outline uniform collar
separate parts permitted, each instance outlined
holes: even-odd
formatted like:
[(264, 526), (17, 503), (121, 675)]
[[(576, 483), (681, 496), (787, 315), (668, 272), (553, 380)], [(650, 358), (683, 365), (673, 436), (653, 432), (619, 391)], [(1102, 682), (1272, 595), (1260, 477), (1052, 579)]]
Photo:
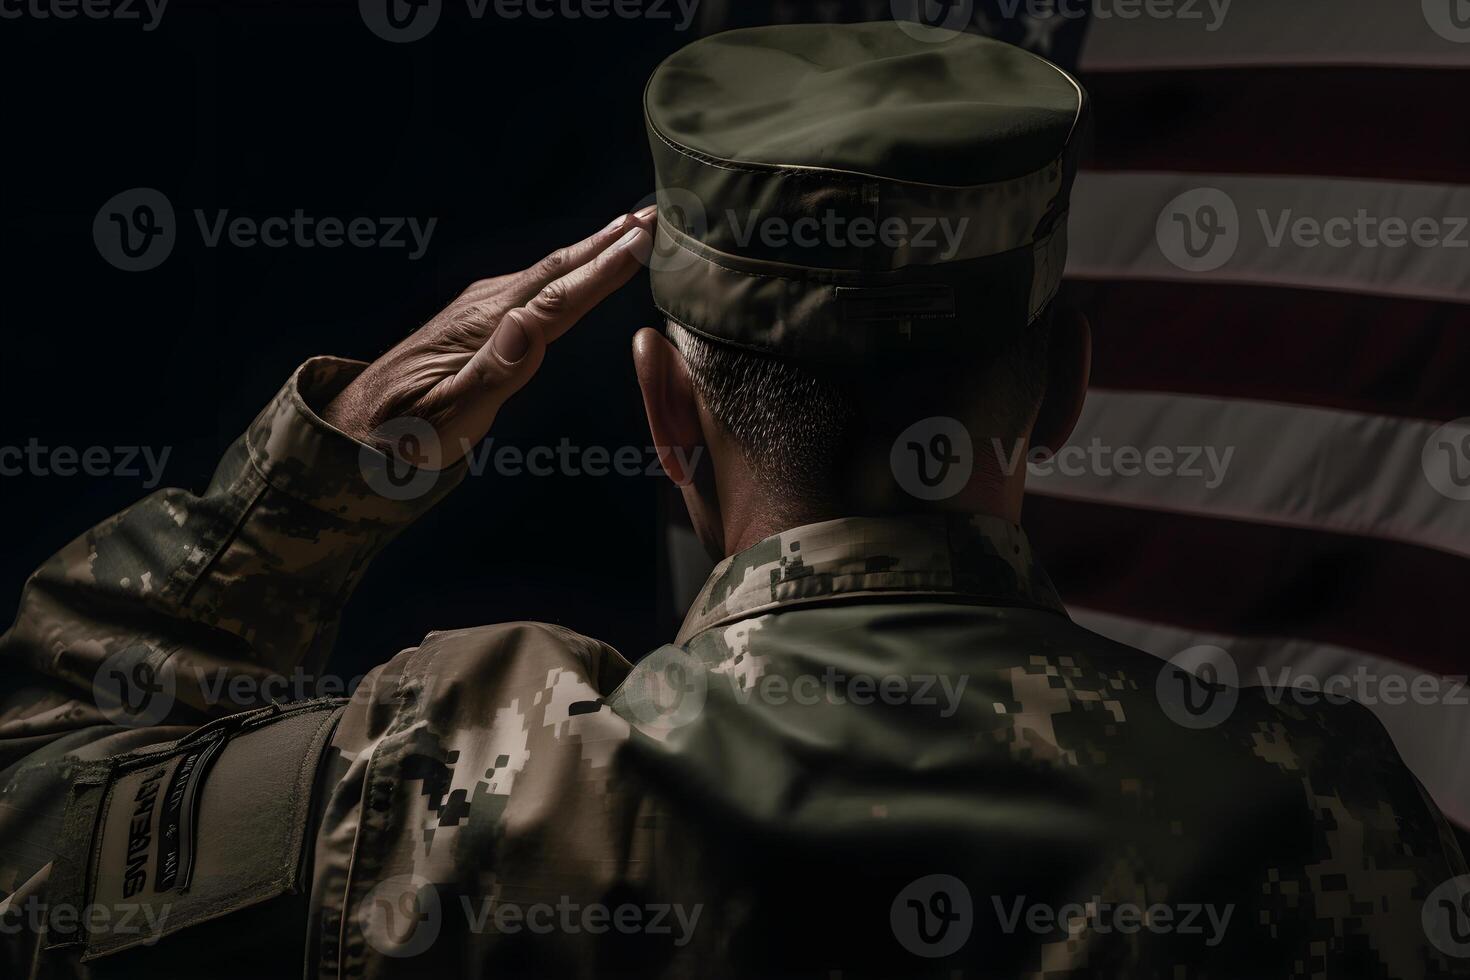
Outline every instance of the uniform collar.
[(993, 516), (954, 514), (875, 518), (844, 518), (790, 529), (767, 538), (717, 565), (692, 605), (675, 641), (682, 644), (708, 628), (807, 603), (925, 596), (975, 603), (1037, 607), (1062, 612), (1062, 605), (1047, 575), (1036, 561), (1022, 528)]

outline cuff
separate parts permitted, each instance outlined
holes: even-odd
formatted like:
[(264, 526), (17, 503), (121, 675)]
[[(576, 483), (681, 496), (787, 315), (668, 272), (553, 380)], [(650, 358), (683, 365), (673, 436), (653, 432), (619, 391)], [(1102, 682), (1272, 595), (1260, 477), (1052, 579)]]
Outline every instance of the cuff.
[(312, 358), (301, 365), (248, 429), (245, 440), (252, 463), (269, 486), (325, 512), (361, 520), (410, 521), (426, 511), (456, 487), (468, 471), (465, 459), (441, 471), (412, 468), (391, 462), (380, 449), (358, 442), (325, 422), (312, 406), (323, 407), (368, 366), (362, 362), (325, 356)]

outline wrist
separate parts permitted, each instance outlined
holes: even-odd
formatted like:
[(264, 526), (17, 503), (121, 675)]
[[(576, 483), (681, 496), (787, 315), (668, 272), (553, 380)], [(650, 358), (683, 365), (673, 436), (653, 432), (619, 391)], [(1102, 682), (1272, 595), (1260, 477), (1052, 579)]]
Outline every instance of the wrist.
[(355, 406), (357, 395), (348, 392), (365, 373), (365, 364), (333, 358), (314, 358), (303, 365), (269, 407), (257, 419), (246, 436), (251, 458), (264, 480), (278, 490), (332, 513), (395, 522), (411, 519), (450, 491), (463, 477), (463, 467), (451, 466), (431, 474), (420, 474), (393, 463), (370, 429), (362, 437), (355, 433), (366, 420)]

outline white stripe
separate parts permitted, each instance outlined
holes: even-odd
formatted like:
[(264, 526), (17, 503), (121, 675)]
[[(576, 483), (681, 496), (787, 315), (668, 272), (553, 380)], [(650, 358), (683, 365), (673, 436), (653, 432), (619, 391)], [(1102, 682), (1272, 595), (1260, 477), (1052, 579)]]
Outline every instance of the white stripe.
[[(1470, 5), (1463, 0), (1093, 0), (1093, 14), (1079, 63), (1082, 71), (1269, 65), (1380, 65), (1464, 67), (1470, 64)], [(1061, 0), (1064, 12), (1081, 0)], [(1457, 25), (1456, 16), (1467, 23), (1463, 29)]]
[(1069, 221), (1070, 251), (1067, 274), (1080, 278), (1176, 280), (1276, 285), (1470, 302), (1470, 186), (1298, 177), (1086, 171), (1078, 176)]
[[(1470, 688), (1462, 686), (1463, 678), (1442, 679), (1398, 662), (1351, 649), (1290, 639), (1244, 638), (1199, 632), (1073, 607), (1068, 611), (1079, 625), (1114, 640), (1166, 659), (1194, 646), (1207, 645), (1225, 649), (1236, 664), (1242, 686), (1278, 685), (1282, 668), (1288, 668), (1290, 677), (1314, 677), (1320, 682), (1332, 677), (1351, 679), (1352, 696), (1370, 708), (1389, 733), (1404, 760), (1448, 817), (1462, 826), (1470, 826), (1470, 769), (1463, 761), (1470, 752), (1470, 713), (1465, 702), (1470, 698)], [(1405, 692), (1411, 692), (1416, 679), (1430, 676), (1436, 697), (1416, 699)]]
[[(1470, 557), (1470, 505), (1442, 494), (1431, 482), (1425, 468), (1425, 449), (1441, 423), (1277, 403), (1169, 394), (1092, 390), (1073, 436), (1052, 463), (1028, 465), (1027, 492), (1169, 511), (1370, 536), (1404, 542)], [(1430, 463), (1440, 461), (1430, 446)]]

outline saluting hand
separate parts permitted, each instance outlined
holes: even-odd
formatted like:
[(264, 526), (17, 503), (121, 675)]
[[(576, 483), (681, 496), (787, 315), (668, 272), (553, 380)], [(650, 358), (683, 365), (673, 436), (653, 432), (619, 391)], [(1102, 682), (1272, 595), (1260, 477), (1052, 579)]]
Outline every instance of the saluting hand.
[(374, 432), (387, 421), (406, 417), (423, 419), (435, 428), (441, 449), (438, 460), (408, 460), (429, 468), (448, 468), (485, 437), (500, 407), (535, 375), (544, 357), (546, 346), (575, 325), (585, 314), (635, 275), (650, 250), (656, 209), (652, 206), (619, 218), (586, 240), (555, 251), (525, 271), (475, 282), (437, 316), (366, 369), (327, 406), (323, 414), (327, 422), (353, 438), (393, 454), (397, 449)]

